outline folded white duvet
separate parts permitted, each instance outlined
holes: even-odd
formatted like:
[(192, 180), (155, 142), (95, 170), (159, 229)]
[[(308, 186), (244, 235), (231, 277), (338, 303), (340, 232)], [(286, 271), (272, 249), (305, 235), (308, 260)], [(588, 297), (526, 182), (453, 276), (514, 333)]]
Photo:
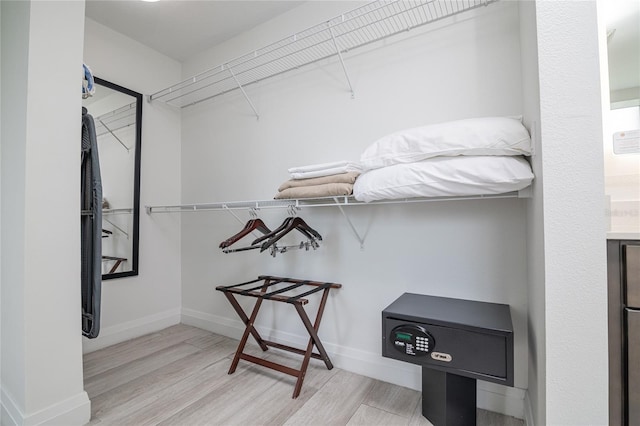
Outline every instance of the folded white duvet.
[(367, 202), (386, 199), (399, 199), (421, 197), (462, 196), (497, 194), (520, 190), (530, 185), (534, 177), (528, 162), (520, 156), (459, 156), (455, 157), (437, 157), (415, 163), (397, 164), (368, 171), (358, 177), (354, 185), (353, 194), (357, 200)]
[(344, 160), (344, 161), (331, 162), (305, 166), (295, 167), (288, 169), (289, 172), (292, 179), (306, 179), (327, 176), (343, 173), (352, 172), (359, 172), (362, 168), (359, 162), (348, 161)]

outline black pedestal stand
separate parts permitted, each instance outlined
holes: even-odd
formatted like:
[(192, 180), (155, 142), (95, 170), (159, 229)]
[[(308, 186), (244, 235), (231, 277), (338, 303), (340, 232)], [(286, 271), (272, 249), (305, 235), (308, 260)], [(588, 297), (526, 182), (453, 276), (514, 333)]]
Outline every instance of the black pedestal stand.
[(476, 380), (454, 374), (436, 370), (423, 366), (422, 371), (422, 415), (436, 426), (467, 426), (476, 425)]

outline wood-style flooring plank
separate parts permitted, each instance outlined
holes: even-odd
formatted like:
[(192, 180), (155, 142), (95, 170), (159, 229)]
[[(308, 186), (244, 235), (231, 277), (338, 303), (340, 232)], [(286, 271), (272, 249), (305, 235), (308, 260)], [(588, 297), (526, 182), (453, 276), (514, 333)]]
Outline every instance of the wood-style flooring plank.
[[(245, 425), (249, 424), (272, 425), (280, 425), (295, 412), (334, 374), (335, 370), (327, 370), (324, 363), (314, 362), (310, 364), (301, 394), (296, 399), (292, 398), (296, 378), (273, 370), (244, 361), (238, 365), (248, 368), (243, 374), (235, 379), (230, 379), (225, 386), (218, 388), (160, 424), (165, 425), (196, 425), (200, 424), (215, 425)], [(273, 349), (263, 353), (256, 345), (247, 351), (259, 357), (295, 368), (299, 367), (303, 357), (289, 356)]]
[(159, 392), (192, 375), (201, 373), (199, 372), (214, 363), (227, 358), (234, 352), (238, 342), (221, 336), (219, 341), (217, 345), (208, 349), (204, 349), (173, 362), (148, 374), (114, 388), (91, 399), (92, 419), (97, 419), (109, 415), (109, 411), (116, 407), (121, 407), (130, 402), (135, 405), (137, 398), (150, 400)]
[[(201, 349), (208, 349), (214, 347), (218, 344), (224, 340), (229, 340), (229, 338), (215, 334), (211, 333), (205, 335), (193, 337), (184, 341), (185, 343), (190, 344), (197, 347)], [(237, 347), (238, 341), (234, 341)]]
[[(115, 425), (133, 425), (138, 426), (159, 424), (166, 419), (171, 417), (193, 404), (203, 397), (219, 388), (223, 387), (233, 380), (238, 381), (244, 374), (246, 366), (240, 364), (233, 375), (228, 374), (230, 359), (224, 358), (173, 384), (155, 392), (151, 395), (143, 395), (138, 398), (133, 398), (118, 408), (118, 413), (111, 413), (109, 417), (103, 420)], [(254, 384), (244, 383), (250, 389)]]
[[(295, 381), (293, 377), (241, 360), (235, 373), (227, 375), (238, 341), (189, 326), (180, 325), (86, 355), (85, 364), (90, 374), (85, 376), (85, 385), (90, 391), (92, 405), (92, 419), (89, 426), (202, 425), (310, 425), (407, 424), (413, 426), (434, 426), (421, 415), (421, 403), (418, 392), (381, 382), (337, 369), (329, 370), (319, 360), (311, 360), (300, 396), (296, 399), (291, 398)], [(264, 352), (251, 340), (246, 349), (247, 353), (298, 369), (303, 357), (273, 349)], [(478, 426), (525, 426), (522, 420), (478, 409)]]
[(209, 335), (212, 333), (193, 327), (184, 326), (180, 324), (155, 333), (143, 336), (97, 351), (92, 352), (84, 355), (84, 377), (86, 379), (136, 359), (142, 358), (160, 350), (199, 336)]
[[(246, 374), (262, 374), (272, 376), (277, 375), (277, 380), (267, 393), (258, 396), (252, 403), (264, 408), (259, 411), (260, 425), (282, 425), (292, 416), (320, 389), (340, 370), (334, 368), (329, 371), (321, 360), (311, 360), (308, 367), (300, 394), (293, 400), (292, 396), (296, 381), (295, 377), (287, 375), (262, 367), (257, 367)], [(281, 351), (270, 349), (268, 359), (273, 362), (279, 363), (298, 370), (302, 362), (303, 357)], [(245, 410), (241, 415), (228, 419), (228, 421), (237, 424), (255, 424), (256, 412), (252, 410)]]
[(485, 426), (494, 426), (492, 425), (501, 426), (525, 426), (524, 420), (509, 416), (504, 415), (486, 410), (478, 409), (477, 412), (477, 424)]
[[(187, 332), (191, 332), (190, 327), (178, 324), (159, 331), (154, 332), (118, 343), (102, 349), (83, 354), (83, 360), (85, 364), (98, 363), (102, 363), (106, 360), (118, 355), (126, 352), (129, 353), (132, 349), (136, 349), (137, 347), (155, 339), (161, 336), (168, 336), (172, 334), (177, 334)], [(189, 340), (192, 336), (184, 338)]]
[(347, 424), (347, 426), (404, 426), (408, 425), (409, 418), (401, 416), (376, 408), (362, 404), (351, 418)]
[(344, 371), (339, 369), (321, 389), (317, 392), (292, 416), (287, 420), (286, 425), (345, 425), (358, 409), (373, 386), (374, 380), (369, 378)]
[(421, 400), (421, 393), (418, 391), (384, 382), (380, 381), (375, 381), (372, 389), (365, 399), (363, 403), (369, 406), (391, 413), (408, 418), (412, 417), (417, 405)]
[[(269, 409), (271, 404), (277, 403), (279, 397), (281, 399), (285, 396), (272, 389), (283, 378), (274, 373), (261, 373), (258, 366), (249, 366), (241, 375), (237, 371), (221, 386), (217, 387), (175, 414), (175, 415), (158, 424), (163, 426), (176, 425), (220, 425), (243, 424), (262, 424), (262, 411)], [(267, 404), (258, 404), (254, 402), (263, 395), (274, 396)], [(249, 421), (244, 421), (248, 415)]]
[(177, 360), (181, 359), (200, 350), (194, 346), (188, 344), (180, 343), (158, 351), (149, 355), (121, 365), (91, 377), (85, 383), (85, 390), (91, 399), (119, 386), (150, 373)]

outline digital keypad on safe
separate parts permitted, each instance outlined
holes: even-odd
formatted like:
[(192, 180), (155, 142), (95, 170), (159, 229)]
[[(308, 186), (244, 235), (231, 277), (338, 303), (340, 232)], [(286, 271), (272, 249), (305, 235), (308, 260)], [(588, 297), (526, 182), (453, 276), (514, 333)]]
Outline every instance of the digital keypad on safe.
[(419, 351), (429, 352), (429, 341), (428, 337), (416, 336), (416, 349)]

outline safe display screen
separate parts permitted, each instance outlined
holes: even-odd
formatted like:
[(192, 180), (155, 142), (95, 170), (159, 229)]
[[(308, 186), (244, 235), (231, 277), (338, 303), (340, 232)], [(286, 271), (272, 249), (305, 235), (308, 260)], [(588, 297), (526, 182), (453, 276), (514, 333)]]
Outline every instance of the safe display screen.
[(408, 333), (398, 332), (396, 332), (395, 335), (396, 339), (397, 339), (410, 342), (412, 339), (412, 335)]

